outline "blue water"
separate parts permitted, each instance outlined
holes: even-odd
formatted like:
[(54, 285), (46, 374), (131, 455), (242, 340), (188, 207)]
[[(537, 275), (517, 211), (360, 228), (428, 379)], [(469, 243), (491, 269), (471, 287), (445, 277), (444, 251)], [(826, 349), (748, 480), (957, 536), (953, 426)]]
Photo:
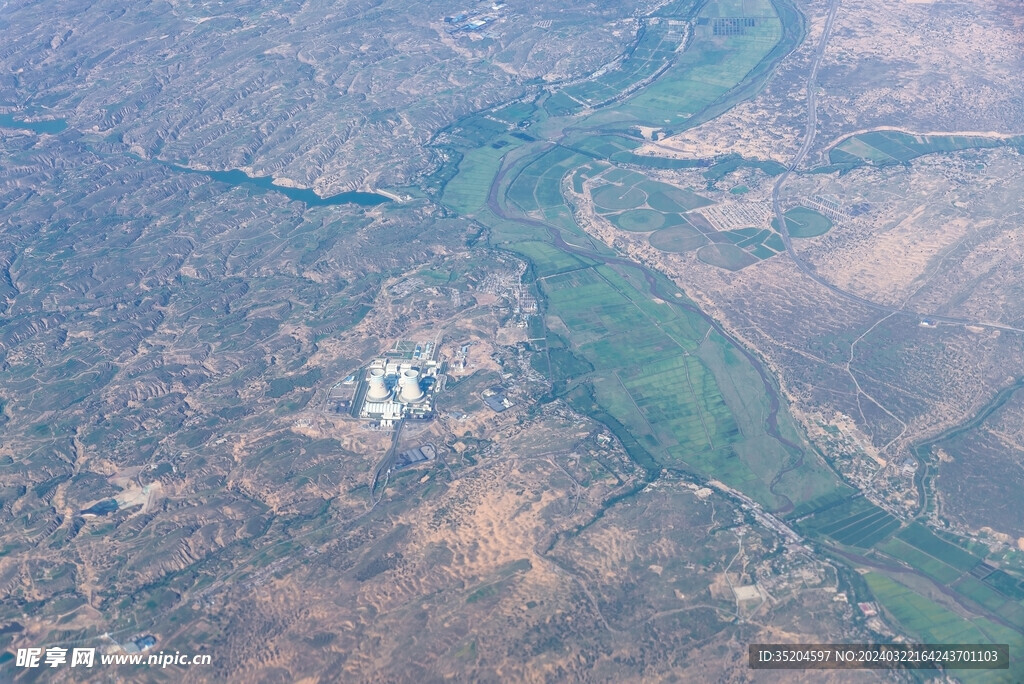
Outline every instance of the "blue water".
[(117, 511), (119, 507), (117, 503), (114, 499), (106, 499), (80, 512), (83, 514), (90, 514), (98, 516), (104, 516)]
[[(362, 206), (373, 206), (393, 201), (383, 195), (367, 192), (346, 192), (327, 197), (321, 197), (310, 189), (289, 188), (275, 185), (271, 177), (251, 177), (239, 170), (221, 171), (202, 171), (164, 162), (169, 167), (185, 173), (198, 173), (209, 177), (214, 180), (234, 186), (247, 186), (262, 191), (271, 191), (280, 193), (292, 200), (302, 202), (309, 206), (321, 206), (345, 204), (356, 204)], [(28, 122), (16, 120), (11, 114), (0, 114), (0, 127), (9, 128), (26, 129), (38, 133), (59, 133), (68, 127), (65, 119), (56, 119)]]
[(377, 193), (359, 192), (347, 192), (327, 197), (321, 197), (310, 189), (289, 188), (275, 185), (271, 177), (251, 177), (239, 170), (221, 171), (204, 171), (192, 169), (174, 164), (165, 163), (166, 166), (185, 173), (197, 173), (233, 186), (243, 186), (255, 188), (260, 191), (271, 191), (280, 193), (292, 200), (304, 202), (308, 206), (320, 206), (346, 204), (356, 204), (362, 206), (373, 206), (392, 201), (391, 199)]
[(52, 134), (61, 132), (67, 128), (67, 122), (63, 119), (57, 119), (29, 122), (15, 120), (12, 114), (0, 114), (0, 127), (9, 128), (26, 129), (38, 133), (48, 133)]

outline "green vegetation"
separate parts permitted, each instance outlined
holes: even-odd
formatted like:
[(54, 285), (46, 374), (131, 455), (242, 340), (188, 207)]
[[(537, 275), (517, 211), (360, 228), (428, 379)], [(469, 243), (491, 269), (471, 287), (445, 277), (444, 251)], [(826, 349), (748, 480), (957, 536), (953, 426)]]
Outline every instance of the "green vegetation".
[[(785, 171), (786, 167), (778, 162), (770, 161), (748, 160), (737, 154), (726, 156), (718, 161), (703, 173), (704, 178), (713, 183), (721, 180), (731, 173), (741, 168), (756, 168), (770, 176), (777, 176)], [(747, 191), (746, 186), (738, 186), (731, 189), (732, 194), (740, 194)]]
[(1017, 601), (1024, 601), (1024, 580), (1020, 580), (1011, 576), (1002, 570), (997, 570), (985, 578), (985, 582), (1010, 598)]
[[(984, 618), (967, 619), (929, 598), (920, 590), (916, 590), (900, 581), (876, 572), (868, 572), (864, 578), (873, 596), (886, 613), (903, 629), (920, 642), (933, 643), (977, 643), (981, 644), (1006, 643), (1010, 645), (1011, 665), (1009, 670), (957, 670), (957, 679), (967, 682), (1018, 682), (1024, 672), (1020, 660), (1013, 661), (1013, 653), (1024, 647), (1024, 636), (1019, 629), (1013, 629)], [(972, 577), (968, 576), (956, 583), (956, 591), (1018, 625), (1024, 624), (1016, 610), (1022, 608), (1017, 604), (999, 604), (997, 596), (992, 596), (984, 585)]]
[(897, 538), (891, 538), (876, 547), (891, 556), (905, 562), (912, 567), (917, 569), (940, 584), (948, 584), (955, 581), (962, 576), (962, 572), (934, 557), (930, 556), (919, 550), (909, 545)]
[(828, 536), (840, 544), (863, 548), (870, 548), (894, 532), (900, 525), (898, 520), (863, 497), (849, 498), (838, 504), (828, 503), (808, 518), (800, 522), (800, 527), (812, 533)]
[(498, 110), (493, 113), (494, 117), (511, 124), (515, 124), (529, 119), (536, 109), (535, 105), (530, 102), (515, 102)]
[(627, 211), (611, 218), (612, 223), (617, 227), (623, 230), (635, 232), (649, 232), (654, 231), (662, 227), (665, 222), (665, 218), (663, 214), (649, 209), (639, 209), (637, 210)]
[(565, 147), (557, 146), (542, 154), (524, 167), (512, 182), (507, 192), (507, 198), (526, 213), (549, 207), (559, 207), (565, 204), (560, 188), (562, 178), (572, 169), (577, 167), (588, 159)]
[(444, 186), (443, 202), (462, 214), (472, 215), (485, 204), (492, 179), (497, 173), (502, 159), (508, 149), (496, 149), (491, 146), (484, 146), (468, 150), (458, 165), (458, 174)]
[[(592, 369), (585, 383), (591, 388), (585, 395), (593, 408), (607, 415), (634, 451), (644, 451), (654, 463), (693, 471), (720, 479), (774, 508), (781, 504), (767, 486), (790, 455), (765, 433), (763, 422), (764, 399), (756, 385), (756, 376), (726, 340), (712, 333), (704, 347), (696, 346), (708, 333), (707, 324), (699, 317), (667, 303), (656, 301), (638, 291), (644, 281), (602, 265), (551, 276), (540, 282), (550, 316), (556, 317), (569, 333), (567, 341), (576, 358), (585, 360)], [(786, 492), (815, 495), (835, 485), (830, 475), (808, 464), (785, 481)], [(734, 376), (746, 373), (754, 376), (743, 381)]]
[(647, 195), (641, 190), (633, 186), (619, 185), (604, 185), (592, 192), (592, 198), (596, 208), (605, 212), (614, 212), (643, 206), (647, 200)]
[(1022, 144), (1024, 137), (1005, 138), (982, 136), (932, 135), (917, 135), (891, 130), (884, 130), (858, 134), (841, 141), (830, 150), (829, 159), (833, 168), (847, 169), (866, 164), (882, 166), (907, 162), (923, 155), (969, 149), (986, 148)]
[[(779, 235), (770, 230), (751, 227), (718, 232), (713, 236), (716, 241), (723, 249), (717, 249), (712, 253), (710, 246), (706, 255), (708, 262), (717, 265), (728, 263), (725, 267), (737, 270), (757, 261), (773, 257), (784, 249)], [(753, 261), (747, 257), (739, 256), (732, 246), (738, 247), (754, 258)]]
[(911, 633), (920, 636), (922, 640), (931, 643), (989, 643), (990, 641), (982, 631), (969, 621), (886, 576), (873, 572), (863, 575), (875, 598), (897, 622)]
[[(807, 238), (819, 236), (827, 232), (833, 225), (831, 220), (818, 212), (808, 208), (797, 206), (784, 213), (787, 228), (791, 237), (796, 238)], [(780, 229), (777, 219), (773, 219), (772, 225), (776, 230)]]
[(648, 181), (644, 187), (648, 194), (648, 204), (654, 209), (669, 213), (684, 213), (711, 204), (711, 201), (691, 191), (660, 183)]
[(1007, 607), (1021, 608), (1015, 604), (1007, 602), (1006, 598), (979, 580), (970, 575), (966, 575), (953, 585), (957, 592), (967, 597), (988, 609), (997, 612)]
[(280, 378), (276, 378), (270, 381), (269, 386), (266, 392), (266, 396), (272, 398), (278, 398), (288, 393), (297, 388), (309, 388), (319, 381), (321, 374), (320, 368), (315, 368), (302, 375)]
[[(572, 351), (561, 337), (553, 333), (548, 333), (547, 340), (547, 351), (546, 355), (537, 354), (534, 358), (539, 360), (543, 359), (550, 368), (550, 379), (555, 383), (564, 382), (578, 376), (586, 374), (593, 370), (593, 366)], [(547, 373), (549, 369), (542, 367), (537, 370)]]
[(708, 243), (708, 239), (692, 226), (684, 225), (661, 229), (649, 236), (649, 243), (654, 247), (662, 251), (680, 253), (694, 250)]
[(739, 83), (750, 76), (780, 42), (783, 36), (782, 25), (774, 6), (767, 0), (752, 0), (739, 7), (730, 2), (710, 2), (700, 10), (693, 38), (686, 50), (677, 58), (675, 66), (642, 91), (626, 100), (618, 110), (645, 125), (660, 127), (677, 125), (689, 117), (693, 116), (724, 96)]
[(964, 572), (969, 571), (981, 562), (981, 559), (958, 546), (941, 539), (929, 529), (919, 523), (912, 523), (897, 535), (900, 539), (914, 547), (936, 558), (940, 558), (947, 564)]
[(681, 214), (698, 207), (708, 205), (710, 201), (690, 191), (651, 180), (641, 174), (621, 169), (613, 169), (603, 173), (603, 179), (611, 182), (592, 191), (592, 199), (597, 210), (609, 216), (609, 220), (620, 229), (637, 232), (650, 232), (665, 227), (690, 225)]
[(573, 255), (560, 250), (547, 243), (538, 241), (526, 241), (515, 244), (515, 251), (530, 260), (537, 277), (544, 277), (581, 268), (589, 263)]
[(755, 263), (759, 260), (736, 245), (720, 243), (703, 246), (697, 252), (698, 258), (705, 263), (730, 270), (736, 271)]
[[(597, 78), (565, 88), (545, 103), (545, 107), (552, 115), (559, 116), (575, 113), (586, 107), (597, 107), (609, 102), (632, 88), (654, 76), (674, 59), (676, 51), (686, 38), (686, 25), (660, 22), (641, 29), (636, 45), (618, 67)], [(690, 7), (684, 5), (678, 8), (680, 18), (684, 18)]]

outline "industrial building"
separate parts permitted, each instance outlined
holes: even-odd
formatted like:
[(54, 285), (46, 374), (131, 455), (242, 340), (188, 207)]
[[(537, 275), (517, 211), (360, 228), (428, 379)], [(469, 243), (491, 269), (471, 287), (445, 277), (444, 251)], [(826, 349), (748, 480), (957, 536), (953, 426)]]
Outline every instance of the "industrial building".
[(369, 421), (384, 428), (392, 428), (402, 419), (426, 419), (433, 416), (433, 398), (440, 385), (439, 365), (433, 357), (434, 347), (432, 343), (418, 344), (399, 342), (393, 350), (374, 360), (364, 369), (352, 404), (353, 416)]

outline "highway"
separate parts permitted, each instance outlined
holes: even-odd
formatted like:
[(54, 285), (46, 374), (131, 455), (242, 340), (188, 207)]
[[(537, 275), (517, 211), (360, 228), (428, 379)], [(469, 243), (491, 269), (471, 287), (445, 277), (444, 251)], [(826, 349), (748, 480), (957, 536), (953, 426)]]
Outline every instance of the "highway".
[(899, 314), (946, 324), (965, 325), (1024, 334), (1024, 329), (994, 322), (976, 321), (930, 313), (909, 311), (903, 308), (890, 306), (873, 301), (838, 287), (816, 273), (815, 268), (800, 257), (793, 245), (780, 203), (781, 190), (792, 173), (809, 153), (815, 137), (817, 124), (817, 104), (816, 81), (839, 7), (839, 0), (831, 0), (824, 28), (815, 51), (807, 83), (807, 120), (803, 143), (788, 165), (785, 172), (779, 176), (772, 189), (772, 207), (786, 251), (803, 274), (818, 284), (844, 299), (886, 314)]

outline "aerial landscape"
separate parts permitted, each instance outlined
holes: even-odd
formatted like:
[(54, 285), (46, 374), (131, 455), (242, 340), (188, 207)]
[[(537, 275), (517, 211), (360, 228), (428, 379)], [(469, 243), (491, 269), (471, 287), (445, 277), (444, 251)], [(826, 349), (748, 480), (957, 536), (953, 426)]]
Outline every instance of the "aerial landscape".
[[(0, 681), (369, 682), (1024, 682), (1024, 7), (1013, 0), (571, 0), (562, 3), (348, 0), (52, 4), (11, 0), (0, 16), (0, 474)], [(754, 651), (763, 645), (947, 645), (947, 657), (924, 666), (755, 668)], [(968, 647), (1000, 658), (964, 665), (948, 658)]]

